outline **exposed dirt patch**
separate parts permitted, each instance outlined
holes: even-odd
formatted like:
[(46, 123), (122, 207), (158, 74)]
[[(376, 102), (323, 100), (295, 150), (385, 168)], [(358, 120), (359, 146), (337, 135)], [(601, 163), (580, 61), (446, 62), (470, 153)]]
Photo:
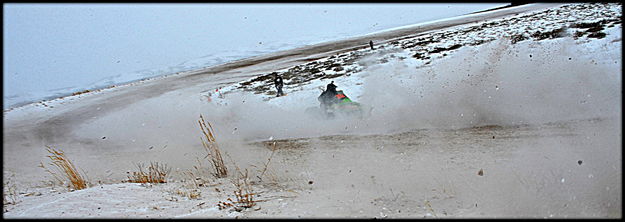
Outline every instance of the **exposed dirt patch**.
[(546, 39), (551, 39), (565, 37), (566, 35), (566, 29), (564, 28), (560, 28), (545, 32), (537, 31), (531, 35), (532, 39), (533, 37), (535, 41), (538, 41)]
[(302, 149), (309, 145), (309, 141), (305, 139), (279, 139), (281, 140), (276, 140), (257, 142), (251, 143), (251, 145), (259, 145), (271, 150), (275, 149), (278, 150)]

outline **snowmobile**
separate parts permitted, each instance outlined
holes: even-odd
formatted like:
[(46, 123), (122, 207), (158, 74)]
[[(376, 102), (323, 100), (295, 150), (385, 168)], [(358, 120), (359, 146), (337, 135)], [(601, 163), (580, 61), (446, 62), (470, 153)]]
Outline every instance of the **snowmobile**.
[(353, 117), (362, 118), (366, 116), (370, 113), (370, 109), (367, 110), (363, 105), (357, 102), (352, 101), (342, 90), (327, 89), (317, 98), (320, 103), (320, 107), (311, 107), (306, 110), (307, 113), (323, 118), (327, 119), (331, 119), (337, 117)]

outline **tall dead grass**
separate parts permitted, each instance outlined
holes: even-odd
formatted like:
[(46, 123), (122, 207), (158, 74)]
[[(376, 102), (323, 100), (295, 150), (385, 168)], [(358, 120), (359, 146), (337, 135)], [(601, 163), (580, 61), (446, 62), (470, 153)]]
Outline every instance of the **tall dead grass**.
[(256, 195), (249, 181), (249, 176), (246, 168), (245, 173), (241, 173), (233, 182), (236, 188), (234, 192), (235, 196), (237, 200), (235, 203), (240, 207), (246, 208), (250, 208), (256, 205), (256, 203), (254, 200), (254, 195)]
[(212, 165), (215, 171), (213, 175), (218, 178), (224, 178), (228, 176), (228, 171), (225, 165), (222, 157), (221, 152), (214, 136), (214, 132), (210, 123), (206, 123), (202, 115), (200, 115), (200, 120), (198, 120), (200, 127), (204, 136), (201, 140), (203, 146), (208, 153), (206, 157)]
[(47, 151), (51, 154), (47, 156), (51, 161), (50, 166), (53, 166), (52, 170), (45, 167), (41, 162), (39, 167), (43, 168), (46, 172), (50, 173), (54, 178), (62, 184), (67, 184), (70, 189), (77, 190), (84, 189), (88, 187), (87, 180), (85, 179), (86, 173), (81, 174), (71, 161), (67, 158), (62, 150), (56, 150), (46, 145)]
[(251, 208), (255, 206), (257, 202), (266, 201), (264, 200), (254, 200), (254, 196), (259, 194), (254, 192), (252, 185), (250, 183), (247, 168), (244, 173), (237, 169), (238, 173), (236, 178), (232, 180), (232, 183), (235, 187), (234, 193), (236, 200), (229, 198), (225, 201), (219, 201), (217, 205), (220, 210), (230, 207), (237, 211), (241, 211), (247, 208)]
[(127, 182), (136, 183), (167, 183), (167, 176), (172, 169), (165, 164), (163, 164), (156, 162), (150, 162), (150, 165), (146, 167), (140, 163), (136, 164), (139, 171), (129, 173)]
[[(11, 177), (7, 178), (7, 180), (3, 182), (3, 206), (5, 206), (9, 204), (15, 204), (18, 202), (18, 198), (17, 187), (13, 181), (11, 180), (15, 177), (14, 173)], [(7, 212), (6, 209), (5, 207), (5, 212)]]

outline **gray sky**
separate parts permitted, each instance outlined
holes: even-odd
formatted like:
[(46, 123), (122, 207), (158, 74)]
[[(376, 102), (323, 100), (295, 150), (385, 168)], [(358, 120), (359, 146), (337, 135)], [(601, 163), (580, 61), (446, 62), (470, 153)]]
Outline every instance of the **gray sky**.
[(266, 4), (4, 4), (4, 71), (4, 106), (29, 100), (40, 99), (46, 96), (103, 86), (144, 77), (165, 74), (179, 70), (178, 64), (202, 57), (209, 57), (219, 62), (322, 42), (360, 35), (394, 27), (461, 15), (480, 10), (501, 6), (508, 3), (472, 4)]

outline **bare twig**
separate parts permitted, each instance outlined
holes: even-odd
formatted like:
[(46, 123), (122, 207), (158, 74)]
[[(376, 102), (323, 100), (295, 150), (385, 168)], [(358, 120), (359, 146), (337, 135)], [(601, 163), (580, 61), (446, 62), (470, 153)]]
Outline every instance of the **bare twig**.
[(268, 161), (264, 164), (264, 167), (260, 175), (256, 177), (258, 177), (262, 182), (262, 178), (267, 170), (269, 164), (274, 154), (276, 149), (275, 147), (276, 143), (274, 141), (273, 143), (273, 147), (272, 152), (269, 158), (268, 157)]

